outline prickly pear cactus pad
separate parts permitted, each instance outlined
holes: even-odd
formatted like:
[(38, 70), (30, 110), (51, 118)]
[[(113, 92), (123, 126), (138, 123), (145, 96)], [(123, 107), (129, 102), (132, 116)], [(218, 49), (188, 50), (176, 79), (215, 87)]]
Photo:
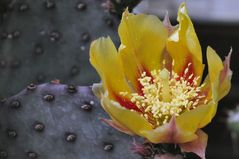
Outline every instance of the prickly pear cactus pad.
[(48, 83), (49, 84), (34, 85), (32, 84), (18, 94), (6, 100), (2, 101), (0, 109), (0, 159), (135, 159), (139, 158), (130, 151), (133, 142), (132, 138), (118, 132), (102, 123), (98, 118), (107, 117), (100, 106), (98, 101), (91, 91), (91, 87), (76, 87), (72, 85), (68, 85)]
[(0, 82), (0, 97), (5, 97), (15, 94), (21, 90), (28, 84), (32, 82), (36, 82), (40, 83), (49, 81), (55, 79), (59, 79), (63, 82), (69, 83), (88, 84), (98, 81), (97, 76), (93, 69), (90, 65), (88, 61), (89, 56), (88, 51), (90, 41), (100, 36), (105, 35), (113, 37), (114, 41), (117, 42), (116, 33), (119, 19), (111, 14), (101, 5), (106, 1), (104, 0), (22, 0), (5, 0), (0, 2), (0, 11), (1, 16), (0, 29)]

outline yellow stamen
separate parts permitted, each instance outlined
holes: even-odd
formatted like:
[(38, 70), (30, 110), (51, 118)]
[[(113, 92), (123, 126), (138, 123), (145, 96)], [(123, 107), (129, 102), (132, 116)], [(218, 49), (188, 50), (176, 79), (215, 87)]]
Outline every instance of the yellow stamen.
[[(196, 108), (200, 101), (204, 102), (205, 96), (200, 94), (203, 85), (197, 87), (197, 82), (200, 77), (195, 77), (192, 73), (189, 78), (192, 79), (192, 83), (188, 82), (184, 77), (179, 77), (178, 74), (173, 71), (171, 73), (165, 68), (162, 70), (155, 70), (151, 71), (151, 77), (147, 76), (145, 72), (143, 72), (138, 80), (142, 86), (143, 95), (139, 95), (138, 93), (131, 93), (131, 101), (136, 104), (137, 107), (141, 110), (143, 110), (142, 116), (146, 118), (154, 127), (167, 123), (171, 118), (173, 116), (178, 116), (184, 112)], [(183, 73), (188, 73), (187, 68)], [(126, 94), (123, 91), (122, 94)]]

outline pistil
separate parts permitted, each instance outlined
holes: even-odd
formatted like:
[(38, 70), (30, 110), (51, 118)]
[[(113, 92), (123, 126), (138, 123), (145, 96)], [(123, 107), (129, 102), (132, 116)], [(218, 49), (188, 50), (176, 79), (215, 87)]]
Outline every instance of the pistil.
[(169, 83), (169, 77), (170, 75), (168, 70), (167, 69), (163, 69), (160, 73), (160, 77), (162, 80), (162, 88), (161, 93), (160, 93), (162, 97), (162, 101), (165, 102), (170, 102), (171, 100), (170, 88)]

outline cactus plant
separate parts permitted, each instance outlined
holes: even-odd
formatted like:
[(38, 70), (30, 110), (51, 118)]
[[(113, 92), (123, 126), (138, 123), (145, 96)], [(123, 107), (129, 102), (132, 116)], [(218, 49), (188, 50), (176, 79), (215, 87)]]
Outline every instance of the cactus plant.
[(114, 41), (118, 41), (116, 36), (117, 24), (119, 20), (116, 16), (112, 15), (101, 6), (104, 0), (61, 0), (63, 1), (49, 0), (36, 1), (28, 0), (5, 0), (0, 2), (0, 13), (2, 16), (0, 23), (0, 86), (0, 97), (6, 97), (14, 94), (23, 89), (28, 83), (35, 82), (41, 83), (55, 79), (59, 79), (63, 82), (69, 83), (86, 84), (90, 84), (97, 81), (98, 77), (88, 62), (88, 49), (91, 40), (103, 35), (113, 37)]
[(78, 158), (89, 159), (103, 159), (107, 158), (114, 159), (135, 159), (143, 157), (143, 159), (155, 159), (158, 157), (167, 155), (185, 159), (198, 159), (197, 155), (190, 153), (182, 153), (178, 146), (171, 144), (151, 144), (146, 142), (142, 145), (137, 143), (142, 143), (141, 139), (129, 136), (121, 133), (105, 124), (99, 119), (108, 118), (100, 105), (99, 101), (93, 94), (90, 86), (79, 86), (59, 84), (57, 80), (52, 82), (38, 85), (31, 84), (19, 93), (7, 99), (1, 100), (0, 111), (0, 159), (22, 159), (26, 158), (33, 159), (51, 159), (55, 158), (60, 159), (74, 159)]
[(140, 157), (129, 151), (133, 143), (133, 139), (116, 131), (100, 121), (99, 118), (106, 117), (105, 113), (100, 106), (98, 101), (91, 91), (91, 87), (83, 86), (78, 86), (49, 83), (46, 84), (36, 85), (32, 84), (18, 94), (6, 100), (2, 101), (0, 109), (0, 159), (23, 159), (27, 158), (32, 159), (74, 159), (78, 158), (89, 159), (108, 159), (106, 158), (115, 159), (136, 159)]
[[(28, 0), (0, 0), (0, 73), (1, 77), (0, 82), (0, 97), (4, 97), (15, 94), (26, 86), (29, 82), (36, 82), (40, 83), (57, 78), (66, 83), (89, 84), (98, 80), (98, 77), (91, 67), (88, 62), (88, 50), (90, 41), (102, 35), (112, 37), (117, 44), (118, 40), (116, 35), (119, 18), (114, 14), (110, 14), (112, 10), (108, 10), (101, 6), (108, 0), (61, 0), (63, 1), (49, 0), (36, 1)], [(111, 4), (115, 11), (116, 15), (120, 15), (125, 7), (133, 8), (139, 1), (117, 1), (113, 0)]]

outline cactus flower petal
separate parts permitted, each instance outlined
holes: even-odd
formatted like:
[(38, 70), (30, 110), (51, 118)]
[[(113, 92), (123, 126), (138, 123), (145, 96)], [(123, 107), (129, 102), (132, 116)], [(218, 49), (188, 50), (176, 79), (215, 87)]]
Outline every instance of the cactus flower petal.
[(115, 120), (120, 123), (124, 127), (135, 134), (142, 136), (141, 131), (143, 131), (152, 130), (152, 126), (148, 123), (146, 119), (141, 116), (140, 114), (135, 111), (132, 111), (125, 108), (120, 105), (116, 102), (111, 100), (106, 96), (104, 96), (101, 101), (101, 103), (106, 112), (110, 115), (113, 120)]
[[(101, 104), (105, 111), (110, 115), (113, 120), (112, 121), (106, 120), (108, 119), (103, 119), (104, 122), (113, 127), (123, 132), (125, 132), (128, 134), (135, 134), (139, 135), (139, 130), (150, 130), (152, 129), (150, 124), (139, 114), (134, 111), (129, 110), (122, 107), (119, 103), (112, 100), (108, 97), (108, 92), (105, 91), (102, 84), (94, 84), (92, 89), (94, 93), (97, 97), (101, 99)], [(125, 116), (128, 118), (121, 118)]]
[(106, 118), (100, 118), (100, 120), (112, 127), (119, 131), (120, 131), (129, 135), (135, 135), (135, 134), (123, 126), (118, 122), (114, 120), (104, 119)]
[(185, 132), (184, 132), (178, 127), (177, 122), (175, 116), (171, 118), (171, 119), (169, 122), (155, 129), (147, 131), (143, 131), (143, 134), (150, 142), (155, 143), (181, 143), (189, 141), (191, 141), (197, 138), (197, 137), (194, 133), (190, 132), (189, 133)]
[(196, 134), (197, 134), (198, 138), (197, 139), (193, 141), (188, 143), (180, 144), (180, 149), (181, 147), (182, 151), (187, 152), (193, 152), (203, 159), (205, 159), (205, 154), (207, 143), (208, 138), (207, 134), (202, 131), (203, 130), (198, 130)]
[(155, 143), (184, 143), (195, 140), (197, 137), (196, 131), (198, 130), (199, 126), (200, 125), (204, 125), (205, 120), (206, 121), (210, 121), (211, 120), (211, 115), (214, 109), (215, 105), (215, 103), (211, 102), (206, 105), (201, 106), (189, 111), (182, 114), (176, 118), (175, 117), (171, 118), (170, 122), (164, 125), (153, 130), (148, 131), (144, 131), (144, 135), (150, 142)]
[(179, 23), (178, 29), (168, 38), (167, 45), (167, 49), (172, 58), (177, 60), (174, 61), (175, 66), (174, 67), (175, 73), (176, 71), (179, 75), (183, 73), (188, 63), (191, 63), (191, 67), (190, 65), (188, 76), (192, 73), (196, 76), (201, 76), (202, 72), (203, 72), (204, 66), (202, 63), (202, 53), (200, 44), (196, 34), (192, 23), (189, 16), (188, 17), (187, 9), (185, 5), (185, 3), (182, 3), (178, 11), (178, 17), (177, 19)]
[(119, 35), (121, 40), (121, 44), (119, 50), (120, 57), (121, 57), (124, 70), (127, 79), (128, 79), (137, 91), (141, 88), (138, 84), (138, 79), (143, 71), (149, 71), (155, 69), (160, 69), (160, 61), (163, 50), (165, 46), (168, 35), (167, 29), (166, 29), (161, 21), (156, 16), (150, 15), (146, 15), (142, 14), (136, 15), (129, 13), (127, 9), (123, 14), (121, 22), (119, 26)]
[(108, 90), (108, 96), (112, 99), (114, 99), (122, 105), (130, 109), (133, 109), (138, 110), (138, 108), (128, 100), (126, 96), (123, 97), (118, 93), (123, 92), (131, 92), (131, 89), (128, 84), (124, 75), (122, 66), (116, 49), (111, 39), (109, 37), (107, 38), (101, 38), (92, 42), (90, 49), (90, 60), (91, 64), (95, 67), (101, 78), (103, 80), (104, 88)]
[(232, 49), (231, 49), (228, 55), (225, 59), (223, 63), (224, 67), (222, 71), (221, 72), (220, 76), (220, 80), (219, 95), (218, 96), (219, 100), (223, 98), (224, 96), (228, 94), (231, 87), (231, 81), (230, 83), (232, 76), (232, 72), (230, 68), (230, 62), (232, 51)]

